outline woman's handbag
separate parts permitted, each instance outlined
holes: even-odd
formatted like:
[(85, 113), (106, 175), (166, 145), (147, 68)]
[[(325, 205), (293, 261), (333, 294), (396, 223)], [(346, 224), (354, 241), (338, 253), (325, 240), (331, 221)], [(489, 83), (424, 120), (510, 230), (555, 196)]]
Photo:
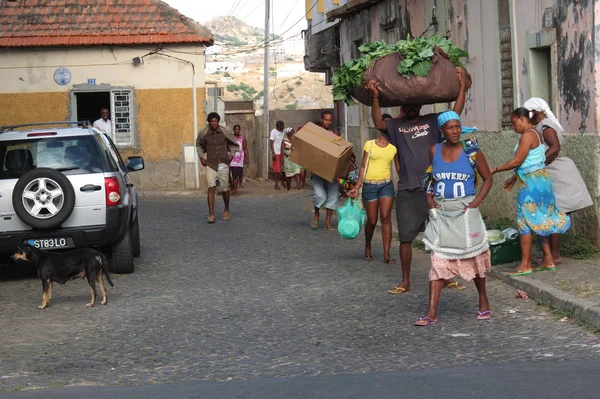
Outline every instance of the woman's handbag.
[(483, 253), (489, 249), (486, 228), (478, 208), (468, 208), (469, 204), (474, 200), (474, 196), (454, 199), (435, 199), (441, 207), (430, 210), (429, 222), (424, 233), (423, 241), (426, 247), (432, 251), (438, 257), (445, 259), (468, 259)]
[(360, 209), (356, 200), (349, 198), (342, 207), (337, 208), (338, 220), (338, 231), (341, 237), (345, 239), (353, 239), (357, 237), (366, 220), (366, 212), (362, 209)]

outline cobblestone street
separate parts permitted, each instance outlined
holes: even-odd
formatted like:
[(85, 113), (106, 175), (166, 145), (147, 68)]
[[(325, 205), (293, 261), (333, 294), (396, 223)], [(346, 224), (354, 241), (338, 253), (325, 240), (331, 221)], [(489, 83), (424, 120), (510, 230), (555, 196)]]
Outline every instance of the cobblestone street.
[[(124, 385), (211, 380), (231, 380), (361, 373), (436, 368), (464, 365), (600, 359), (599, 337), (568, 321), (562, 321), (532, 300), (515, 299), (515, 290), (497, 280), (489, 280), (489, 297), (495, 313), (492, 321), (476, 321), (477, 294), (472, 282), (465, 291), (443, 291), (437, 326), (417, 328), (411, 324), (427, 310), (428, 254), (415, 252), (412, 292), (394, 297), (385, 292), (400, 281), (400, 265), (384, 265), (379, 241), (374, 248), (374, 262), (362, 261), (363, 238), (345, 242), (337, 233), (310, 229), (312, 190), (257, 197), (232, 198), (232, 221), (207, 225), (206, 197), (143, 197), (141, 203), (142, 256), (136, 260), (136, 271), (129, 275), (112, 275), (116, 287), (109, 290), (109, 304), (86, 309), (90, 288), (81, 280), (54, 287), (52, 306), (42, 311), (36, 309), (41, 300), (41, 285), (37, 277), (1, 280), (0, 306), (0, 388), (4, 391), (83, 385)], [(217, 216), (222, 210), (222, 200), (217, 197)]]

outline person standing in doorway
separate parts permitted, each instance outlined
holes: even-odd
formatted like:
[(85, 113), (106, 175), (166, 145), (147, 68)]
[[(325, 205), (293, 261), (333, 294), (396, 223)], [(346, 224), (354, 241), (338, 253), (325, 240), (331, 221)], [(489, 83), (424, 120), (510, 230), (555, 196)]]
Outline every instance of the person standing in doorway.
[[(320, 216), (320, 209), (323, 205), (326, 210), (326, 218), (324, 228), (328, 231), (335, 231), (336, 229), (332, 227), (331, 220), (333, 212), (336, 208), (339, 194), (338, 182), (336, 178), (332, 183), (315, 174), (313, 174), (314, 204), (314, 217), (311, 223), (311, 227), (314, 229), (318, 228), (318, 224)], [(324, 111), (321, 115), (321, 120), (320, 124), (322, 128), (337, 136), (337, 134), (330, 129), (333, 122), (333, 113), (330, 111)]]
[(229, 166), (231, 174), (233, 187), (233, 193), (234, 197), (238, 197), (238, 186), (242, 188), (244, 170), (244, 166), (248, 166), (249, 162), (247, 141), (245, 137), (241, 135), (241, 129), (240, 125), (236, 125), (232, 128), (238, 145), (239, 145), (241, 150), (233, 157)]
[(275, 190), (280, 190), (279, 184), (281, 172), (282, 163), (281, 154), (281, 147), (283, 139), (284, 133), (284, 121), (276, 121), (276, 128), (270, 132), (270, 139), (269, 143), (272, 156), (272, 170), (274, 175), (275, 185)]
[(201, 130), (198, 135), (196, 142), (197, 151), (202, 165), (206, 167), (206, 171), (208, 190), (207, 196), (209, 211), (208, 223), (215, 223), (214, 209), (215, 201), (215, 194), (217, 190), (221, 193), (224, 201), (224, 211), (222, 216), (224, 221), (228, 221), (230, 218), (229, 201), (230, 203), (229, 182), (229, 165), (232, 160), (240, 149), (237, 139), (227, 128), (219, 125), (220, 119), (220, 115), (214, 112), (209, 114), (207, 118), (208, 126)]
[[(403, 105), (401, 109), (400, 118), (389, 119), (384, 122), (378, 100), (379, 93), (378, 82), (371, 80), (366, 85), (373, 97), (372, 116), (375, 127), (383, 133), (389, 135), (389, 142), (398, 149), (397, 155), (400, 165), (399, 179), (396, 198), (396, 213), (400, 243), (400, 257), (402, 269), (402, 282), (387, 292), (391, 294), (401, 294), (410, 290), (410, 271), (412, 259), (412, 242), (425, 227), (425, 223), (428, 217), (427, 194), (421, 186), (421, 179), (429, 165), (429, 149), (443, 139), (438, 123), (438, 113), (420, 115), (421, 105), (409, 104)], [(452, 111), (460, 115), (465, 105), (466, 93), (469, 88), (465, 75), (465, 71), (461, 68), (457, 68), (457, 76), (460, 83), (460, 89)], [(447, 280), (446, 285), (451, 288), (465, 289), (457, 282)]]
[(110, 113), (108, 108), (103, 108), (100, 110), (100, 114), (101, 118), (97, 120), (93, 123), (93, 127), (107, 134), (108, 136), (112, 137), (112, 124), (110, 118), (109, 120)]

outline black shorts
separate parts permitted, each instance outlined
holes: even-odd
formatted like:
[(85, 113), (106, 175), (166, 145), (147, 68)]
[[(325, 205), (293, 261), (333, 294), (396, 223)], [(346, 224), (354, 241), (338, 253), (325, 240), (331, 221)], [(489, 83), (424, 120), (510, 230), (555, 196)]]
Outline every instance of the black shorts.
[(406, 190), (398, 191), (396, 197), (396, 213), (398, 228), (399, 239), (401, 243), (411, 242), (417, 237), (419, 233), (425, 231), (425, 223), (428, 218), (429, 212), (427, 202), (427, 193), (423, 190)]
[(230, 165), (230, 169), (233, 180), (234, 179), (238, 178), (243, 177), (243, 173), (244, 169), (243, 167), (231, 167)]

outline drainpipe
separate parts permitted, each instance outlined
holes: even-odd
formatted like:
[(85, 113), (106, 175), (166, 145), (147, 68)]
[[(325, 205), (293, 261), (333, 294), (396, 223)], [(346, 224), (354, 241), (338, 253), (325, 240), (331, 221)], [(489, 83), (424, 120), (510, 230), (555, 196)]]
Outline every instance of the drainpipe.
[(192, 65), (193, 72), (192, 77), (193, 101), (193, 127), (194, 131), (193, 135), (194, 161), (194, 172), (196, 188), (198, 191), (199, 187), (199, 174), (198, 170), (199, 166), (199, 159), (196, 146), (196, 141), (198, 133), (197, 105), (196, 80), (195, 68), (193, 62)]

